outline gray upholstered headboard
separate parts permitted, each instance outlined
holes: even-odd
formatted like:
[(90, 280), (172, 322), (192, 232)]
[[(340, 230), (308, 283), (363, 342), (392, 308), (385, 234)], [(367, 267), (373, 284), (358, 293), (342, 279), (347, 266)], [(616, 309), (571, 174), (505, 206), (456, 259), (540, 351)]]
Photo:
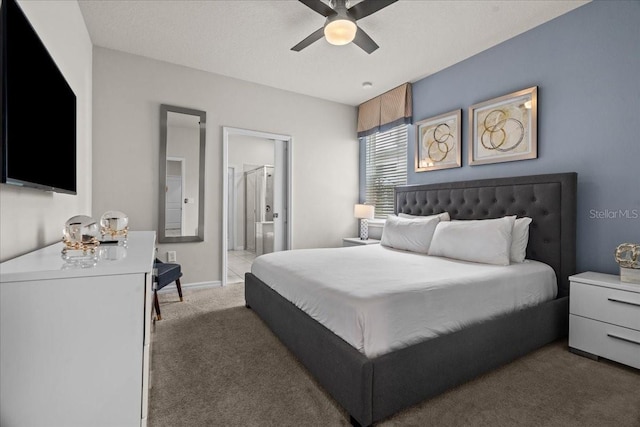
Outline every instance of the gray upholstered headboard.
[(558, 297), (567, 296), (569, 291), (569, 276), (575, 273), (576, 233), (576, 203), (577, 173), (564, 173), (526, 176), (419, 185), (400, 186), (395, 189), (395, 212), (416, 215), (431, 215), (448, 211), (452, 219), (485, 219), (496, 218), (508, 215), (526, 216), (532, 218), (527, 254), (527, 258), (540, 261), (549, 265), (555, 270), (558, 281)]

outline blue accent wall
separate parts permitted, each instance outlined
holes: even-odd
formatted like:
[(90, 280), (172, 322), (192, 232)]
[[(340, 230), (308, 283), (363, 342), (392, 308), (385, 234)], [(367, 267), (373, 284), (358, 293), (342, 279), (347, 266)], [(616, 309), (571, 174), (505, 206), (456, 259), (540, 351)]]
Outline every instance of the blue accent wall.
[[(618, 244), (625, 242), (640, 243), (640, 1), (594, 1), (413, 84), (413, 102), (414, 122), (459, 108), (463, 110), (462, 131), (462, 168), (414, 173), (415, 143), (415, 128), (411, 127), (409, 136), (408, 183), (415, 184), (576, 171), (578, 176), (577, 231), (577, 268), (578, 272), (590, 270), (617, 274), (619, 270), (613, 255)], [(476, 103), (538, 85), (538, 159), (486, 165), (469, 166), (467, 158), (468, 129), (468, 107)]]

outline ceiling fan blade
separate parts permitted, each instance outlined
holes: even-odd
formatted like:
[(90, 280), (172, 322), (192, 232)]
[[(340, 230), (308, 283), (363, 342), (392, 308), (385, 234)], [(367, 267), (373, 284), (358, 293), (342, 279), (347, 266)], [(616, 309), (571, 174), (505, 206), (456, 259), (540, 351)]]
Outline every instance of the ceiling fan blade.
[(299, 51), (303, 49), (320, 39), (324, 36), (324, 28), (320, 28), (304, 39), (296, 45), (290, 49), (294, 51)]
[(363, 0), (363, 1), (355, 5), (348, 9), (348, 13), (356, 20), (366, 17), (396, 2), (398, 0)]
[(299, 0), (299, 1), (318, 13), (326, 17), (336, 14), (336, 12), (329, 6), (325, 3), (320, 0)]
[(352, 42), (364, 50), (369, 54), (370, 54), (374, 51), (379, 47), (367, 33), (359, 27), (358, 27), (355, 38)]

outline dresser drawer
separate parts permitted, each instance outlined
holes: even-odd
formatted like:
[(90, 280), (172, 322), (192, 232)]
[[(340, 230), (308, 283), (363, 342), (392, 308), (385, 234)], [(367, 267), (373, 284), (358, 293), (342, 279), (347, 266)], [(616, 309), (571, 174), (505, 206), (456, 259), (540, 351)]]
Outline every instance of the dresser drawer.
[(640, 331), (634, 330), (613, 325), (574, 315), (570, 315), (569, 324), (569, 347), (577, 349), (640, 369)]
[(570, 292), (570, 313), (640, 331), (640, 293), (633, 292), (591, 285), (572, 281)]

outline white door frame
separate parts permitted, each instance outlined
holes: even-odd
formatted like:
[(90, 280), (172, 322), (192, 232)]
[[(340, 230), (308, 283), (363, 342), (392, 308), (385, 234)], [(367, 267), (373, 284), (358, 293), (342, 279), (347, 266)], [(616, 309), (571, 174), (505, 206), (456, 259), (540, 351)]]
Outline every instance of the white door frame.
[(233, 135), (239, 135), (283, 141), (286, 147), (285, 162), (286, 160), (286, 184), (287, 188), (286, 201), (287, 206), (284, 219), (286, 234), (286, 238), (284, 243), (285, 249), (290, 249), (292, 240), (292, 182), (293, 138), (289, 135), (284, 135), (238, 128), (223, 126), (223, 157), (222, 180), (223, 203), (222, 210), (222, 257), (221, 282), (222, 286), (226, 286), (227, 282), (228, 244), (228, 196), (229, 137)]
[(231, 248), (235, 250), (236, 244), (236, 240), (235, 236), (236, 232), (235, 228), (236, 226), (235, 221), (235, 217), (237, 209), (237, 198), (235, 186), (236, 166), (232, 165), (228, 165), (228, 175), (230, 174), (233, 179), (233, 185), (229, 187), (231, 190), (228, 195), (230, 200), (227, 201), (232, 205), (229, 208), (231, 213), (228, 217), (228, 226), (227, 230), (230, 231), (230, 235), (226, 237), (231, 240), (233, 247)]

